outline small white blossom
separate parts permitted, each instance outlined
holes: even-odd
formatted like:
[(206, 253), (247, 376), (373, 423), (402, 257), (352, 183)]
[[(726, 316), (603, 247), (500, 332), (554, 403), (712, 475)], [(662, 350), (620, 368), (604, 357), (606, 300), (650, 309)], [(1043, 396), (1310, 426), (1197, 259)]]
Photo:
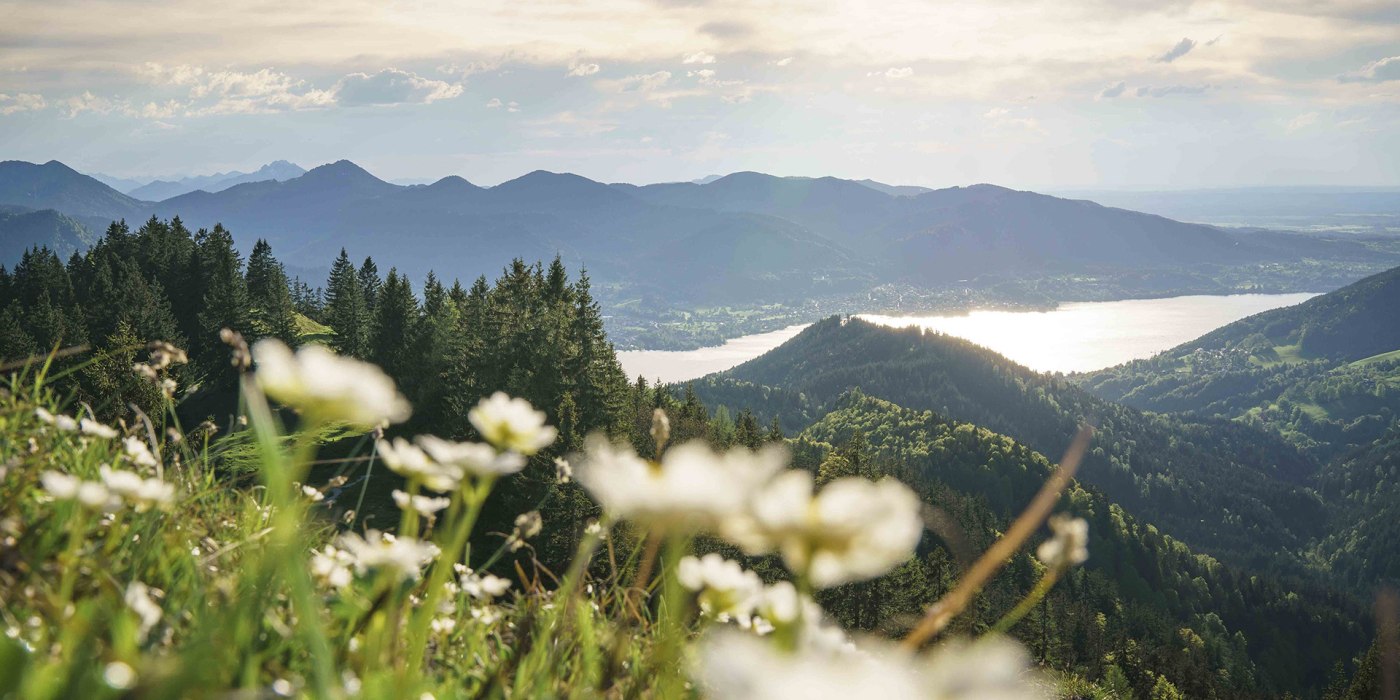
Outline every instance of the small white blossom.
[(308, 485), (302, 485), (301, 490), (303, 494), (314, 503), (323, 501), (325, 497), (323, 493), (320, 490)]
[(253, 355), (257, 362), (256, 382), (268, 396), (284, 404), (294, 407), (315, 420), (346, 423), (364, 429), (401, 422), (409, 417), (412, 408), (399, 393), (392, 380), (374, 365), (338, 356), (324, 346), (313, 344), (305, 346), (294, 354), (286, 345), (274, 339), (262, 339), (253, 347)]
[(129, 664), (119, 661), (115, 661), (105, 665), (103, 672), (103, 680), (108, 686), (118, 690), (126, 690), (133, 687), (137, 679), (136, 673)]
[(349, 553), (331, 545), (327, 545), (322, 549), (317, 551), (313, 554), (310, 567), (313, 575), (316, 579), (326, 585), (337, 588), (343, 588), (349, 585), (353, 579), (351, 568), (356, 562), (355, 557)]
[(440, 464), (456, 468), (465, 473), (480, 477), (491, 477), (508, 475), (520, 471), (526, 464), (525, 456), (517, 452), (500, 452), (490, 445), (479, 443), (450, 441), (430, 435), (423, 435), (416, 438), (416, 442), (429, 457)]
[(40, 475), (40, 481), (47, 494), (55, 500), (64, 501), (75, 501), (86, 509), (102, 512), (114, 512), (121, 507), (121, 499), (110, 491), (103, 483), (83, 480), (73, 476), (54, 471), (47, 471)]
[(402, 438), (395, 438), (392, 442), (380, 439), (377, 444), (378, 453), (388, 467), (395, 472), (411, 480), (420, 481), (426, 488), (436, 491), (447, 492), (456, 490), (460, 485), (463, 471), (455, 465), (441, 463), (432, 458), (420, 447)]
[(420, 495), (411, 495), (401, 490), (392, 491), (392, 497), (396, 505), (402, 510), (412, 510), (424, 517), (432, 517), (436, 513), (446, 508), (451, 502), (449, 498), (441, 497), (432, 497)]
[(740, 513), (750, 492), (786, 464), (786, 450), (770, 445), (756, 454), (741, 448), (720, 454), (698, 441), (671, 448), (659, 464), (638, 457), (630, 447), (616, 445), (596, 434), (588, 439), (584, 459), (576, 471), (579, 482), (611, 513), (656, 528), (694, 531), (715, 528)]
[(346, 533), (339, 538), (338, 543), (353, 558), (356, 571), (362, 574), (371, 569), (381, 569), (395, 573), (401, 579), (419, 579), (423, 568), (439, 554), (439, 550), (435, 545), (410, 538), (399, 538), (370, 529), (363, 537), (355, 533)]
[(545, 424), (546, 418), (545, 414), (534, 409), (529, 402), (498, 391), (478, 403), (468, 414), (469, 420), (486, 441), (503, 451), (513, 451), (527, 456), (532, 455), (552, 443), (557, 435), (556, 429)]
[(697, 600), (701, 613), (722, 621), (737, 620), (745, 624), (763, 595), (764, 589), (763, 583), (754, 572), (745, 570), (736, 562), (725, 559), (717, 553), (710, 553), (698, 559), (692, 556), (685, 557), (678, 563), (677, 576), (682, 585), (698, 594)]
[(134, 464), (141, 466), (153, 468), (157, 466), (158, 462), (146, 442), (134, 436), (129, 436), (123, 439), (123, 448), (126, 455)]
[(778, 551), (792, 570), (806, 573), (817, 587), (826, 587), (872, 578), (886, 573), (911, 555), (922, 534), (919, 499), (909, 488), (889, 477), (878, 482), (852, 477), (834, 480), (814, 496), (814, 480), (809, 472), (794, 470), (779, 475), (754, 495), (744, 516), (724, 521), (724, 534), (751, 555)]
[(569, 483), (572, 479), (573, 471), (571, 464), (565, 459), (556, 457), (554, 463), (556, 470), (556, 481), (561, 484)]
[(1078, 565), (1086, 561), (1088, 557), (1087, 543), (1088, 535), (1088, 522), (1081, 518), (1075, 518), (1062, 514), (1057, 514), (1050, 519), (1048, 523), (1054, 535), (1039, 546), (1037, 555), (1047, 566), (1054, 567)]
[(56, 428), (62, 431), (71, 432), (75, 432), (79, 429), (78, 422), (74, 419), (66, 415), (60, 414), (56, 415), (41, 407), (35, 408), (35, 415), (39, 420)]
[(88, 418), (84, 418), (79, 421), (79, 430), (84, 434), (104, 439), (113, 439), (117, 437), (119, 433), (113, 428), (93, 419)]
[(172, 503), (175, 495), (175, 486), (158, 478), (144, 478), (134, 472), (112, 469), (106, 465), (101, 465), (99, 469), (103, 483), (110, 492), (132, 505), (139, 513), (154, 508), (163, 508)]
[(163, 613), (160, 607), (153, 598), (153, 593), (157, 594), (160, 592), (150, 588), (140, 581), (133, 581), (128, 587), (124, 595), (124, 599), (128, 607), (136, 614), (140, 621), (139, 635), (142, 640), (146, 638), (152, 628), (161, 620)]
[(504, 595), (511, 585), (511, 581), (489, 574), (480, 574), (466, 567), (459, 567), (457, 570), (460, 575), (460, 585), (462, 590), (472, 597), (481, 600), (488, 600)]

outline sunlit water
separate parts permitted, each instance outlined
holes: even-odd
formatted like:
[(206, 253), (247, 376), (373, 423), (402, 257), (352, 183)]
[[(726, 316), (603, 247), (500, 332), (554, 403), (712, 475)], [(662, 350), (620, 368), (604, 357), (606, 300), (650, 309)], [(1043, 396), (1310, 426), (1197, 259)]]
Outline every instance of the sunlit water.
[[(1226, 324), (1263, 311), (1301, 303), (1317, 294), (1298, 293), (1290, 294), (1252, 294), (1221, 296), (1184, 296), (1158, 299), (1068, 303), (1046, 312), (1008, 311), (974, 311), (966, 315), (890, 316), (863, 314), (858, 317), (872, 322), (897, 327), (917, 326), (961, 337), (994, 350), (1023, 365), (1041, 371), (1089, 371), (1147, 357), (1193, 339)], [(782, 330), (732, 339), (722, 346), (690, 351), (630, 351), (617, 353), (624, 368), (631, 377), (639, 375), (668, 382), (685, 381), (730, 368), (771, 350), (797, 334), (806, 326), (792, 326)]]

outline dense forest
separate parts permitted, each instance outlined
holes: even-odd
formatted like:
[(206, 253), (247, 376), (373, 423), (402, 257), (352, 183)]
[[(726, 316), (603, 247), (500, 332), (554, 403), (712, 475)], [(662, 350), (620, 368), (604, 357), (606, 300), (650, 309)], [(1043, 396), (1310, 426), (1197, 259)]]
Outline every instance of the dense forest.
[[(724, 377), (680, 388), (628, 381), (617, 363), (586, 273), (572, 279), (558, 258), (548, 265), (514, 261), (496, 280), (446, 285), (430, 272), (417, 289), (406, 276), (341, 252), (322, 285), (290, 278), (264, 241), (244, 261), (226, 228), (190, 231), (178, 220), (151, 219), (134, 231), (115, 223), (89, 251), (63, 259), (37, 248), (0, 276), (0, 354), (10, 371), (34, 371), (33, 359), (59, 349), (48, 371), (64, 393), (105, 421), (132, 420), (162, 402), (161, 389), (131, 370), (153, 340), (190, 348), (190, 363), (169, 369), (183, 423), (211, 419), (238, 440), (236, 370), (228, 358), (244, 343), (271, 336), (292, 345), (317, 342), (383, 367), (417, 409), (399, 432), (475, 438), (466, 412), (497, 389), (526, 398), (559, 427), (559, 439), (495, 495), (483, 515), (485, 537), (498, 541), (514, 514), (534, 507), (545, 524), (532, 552), (544, 566), (560, 566), (597, 508), (577, 485), (557, 479), (553, 459), (575, 451), (596, 430), (630, 442), (642, 455), (653, 452), (652, 413), (658, 407), (672, 417), (672, 443), (698, 438), (720, 448), (787, 442), (796, 464), (824, 482), (844, 475), (895, 476), (913, 487), (947, 527), (926, 538), (915, 559), (885, 577), (824, 592), (820, 602), (845, 627), (889, 634), (950, 588), (973, 553), (990, 544), (1043, 482), (1080, 422), (1091, 419), (1100, 432), (1078, 484), (1063, 497), (1063, 506), (1093, 523), (1092, 558), (1011, 631), (1070, 689), (1110, 696), (1264, 697), (1290, 692), (1312, 695), (1350, 666), (1371, 636), (1365, 615), (1353, 600), (1298, 577), (1283, 579), (1248, 572), (1299, 571), (1283, 554), (1319, 537), (1321, 506), (1293, 487), (1315, 464), (1296, 448), (1245, 425), (1180, 420), (1143, 413), (1094, 398), (1063, 381), (1029, 373), (963, 342), (830, 319), (775, 352)], [(968, 631), (991, 625), (1035, 583), (1037, 565), (1027, 546), (979, 598)], [(351, 435), (326, 446), (347, 465), (316, 473), (331, 485), (352, 479), (369, 497), (355, 515), (363, 522), (399, 483), (395, 475), (368, 475), (353, 456), (364, 441)], [(1387, 521), (1381, 513), (1347, 551), (1381, 547)], [(1390, 452), (1357, 456), (1352, 470), (1376, 470)], [(768, 578), (782, 575), (772, 559), (747, 560)], [(1221, 491), (1221, 480), (1243, 469), (1253, 476)], [(1330, 484), (1349, 490), (1355, 481), (1340, 471)], [(508, 560), (492, 564), (501, 575), (514, 575)], [(329, 498), (326, 507), (339, 517), (348, 509)], [(1383, 508), (1356, 492), (1358, 507)]]
[(789, 431), (821, 416), (850, 386), (910, 408), (929, 410), (1005, 434), (1046, 455), (1061, 455), (1081, 423), (1091, 422), (1098, 430), (1094, 448), (1086, 458), (1082, 477), (1129, 510), (1199, 550), (1258, 570), (1304, 574), (1307, 566), (1296, 554), (1303, 544), (1320, 535), (1326, 517), (1320, 502), (1301, 485), (1317, 469), (1314, 461), (1278, 437), (1246, 425), (1224, 421), (1195, 421), (1144, 412), (1097, 398), (1061, 378), (1033, 372), (964, 340), (912, 329), (892, 330), (855, 319), (832, 318), (813, 325), (784, 346), (696, 386), (696, 391), (713, 404), (749, 405), (766, 419), (777, 415)]

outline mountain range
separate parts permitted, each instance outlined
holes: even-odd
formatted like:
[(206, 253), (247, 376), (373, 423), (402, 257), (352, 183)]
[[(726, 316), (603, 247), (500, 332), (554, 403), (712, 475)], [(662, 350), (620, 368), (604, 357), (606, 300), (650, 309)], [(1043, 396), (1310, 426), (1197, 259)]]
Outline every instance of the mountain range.
[(138, 199), (149, 201), (160, 201), (198, 190), (209, 192), (218, 192), (239, 184), (273, 180), (290, 180), (305, 174), (306, 170), (285, 160), (279, 160), (265, 165), (253, 172), (231, 171), (202, 176), (190, 176), (172, 180), (155, 180), (130, 189), (122, 190), (128, 195)]
[[(397, 185), (381, 180), (348, 160), (320, 166), (295, 177), (234, 184), (217, 191), (197, 190), (152, 203), (126, 195), (54, 161), (41, 165), (12, 161), (0, 163), (0, 203), (70, 215), (132, 220), (179, 217), (190, 227), (209, 227), (222, 222), (246, 253), (257, 238), (267, 239), (290, 268), (323, 270), (343, 246), (355, 256), (389, 259), (414, 280), (433, 270), (450, 279), (496, 274), (511, 258), (546, 259), (560, 253), (569, 263), (585, 265), (597, 283), (616, 298), (641, 297), (667, 304), (777, 302), (859, 292), (886, 282), (928, 287), (986, 284), (1041, 275), (1133, 273), (1326, 260), (1373, 267), (1400, 257), (1353, 240), (1282, 233), (1233, 231), (986, 184), (930, 190), (830, 178), (778, 177), (751, 172), (734, 173), (703, 183), (605, 184), (571, 174), (537, 171), (486, 189), (453, 175), (428, 185)], [(41, 238), (30, 244), (57, 246), (59, 242)]]

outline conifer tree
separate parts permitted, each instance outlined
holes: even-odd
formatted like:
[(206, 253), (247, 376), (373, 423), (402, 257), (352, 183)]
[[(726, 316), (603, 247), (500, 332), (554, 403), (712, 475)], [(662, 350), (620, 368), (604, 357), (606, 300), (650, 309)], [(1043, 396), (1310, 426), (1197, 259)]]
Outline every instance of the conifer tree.
[(252, 323), (247, 285), (243, 273), (241, 257), (234, 247), (231, 234), (217, 224), (212, 231), (201, 231), (196, 235), (197, 255), (202, 285), (202, 306), (198, 314), (199, 326), (197, 337), (191, 338), (191, 346), (209, 375), (231, 381), (233, 376), (220, 336), (221, 329), (228, 328), (240, 333), (250, 342), (256, 339)]
[(336, 332), (331, 346), (341, 354), (359, 358), (368, 357), (369, 319), (363, 295), (363, 289), (356, 271), (343, 248), (340, 255), (333, 263), (326, 287), (324, 321)]
[(266, 240), (258, 239), (248, 261), (246, 280), (254, 317), (260, 327), (259, 331), (293, 346), (297, 345), (298, 333), (295, 310), (283, 265), (273, 257), (271, 247)]

